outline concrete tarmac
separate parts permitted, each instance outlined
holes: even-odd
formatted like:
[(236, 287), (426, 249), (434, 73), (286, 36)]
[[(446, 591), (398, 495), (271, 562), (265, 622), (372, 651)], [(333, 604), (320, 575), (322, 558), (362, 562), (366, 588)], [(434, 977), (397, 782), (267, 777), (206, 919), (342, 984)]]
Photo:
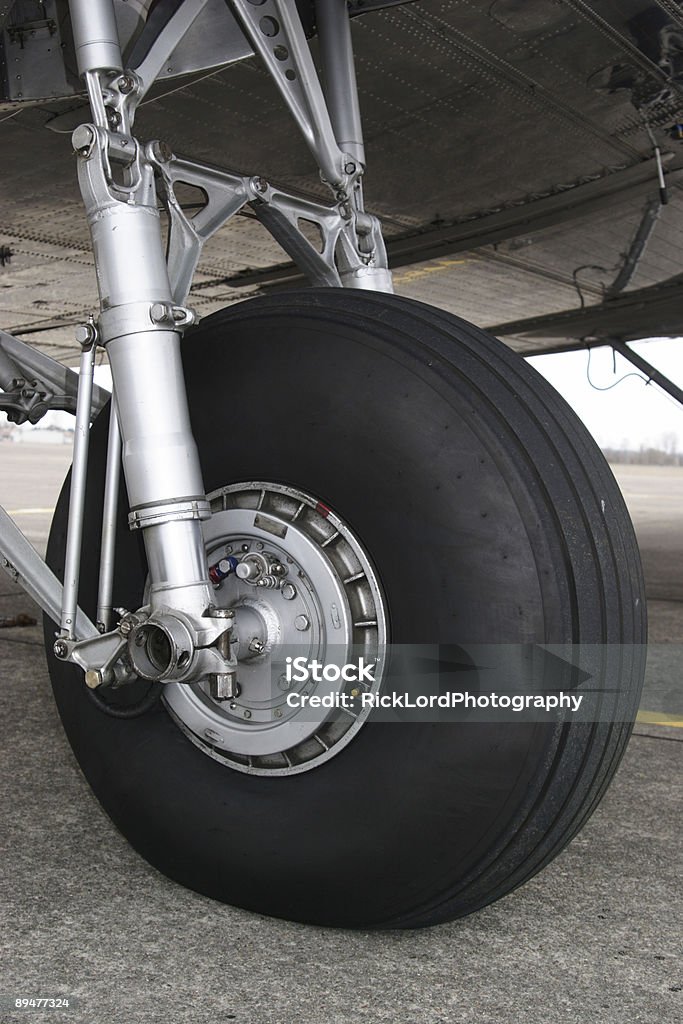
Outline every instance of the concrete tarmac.
[[(3, 964), (0, 986), (0, 1021), (67, 1021), (76, 1024), (200, 1024), (235, 1020), (241, 1024), (418, 1024), (676, 1024), (683, 1021), (683, 993), (680, 835), (683, 729), (639, 722), (616, 778), (595, 814), (565, 852), (528, 884), (496, 904), (464, 920), (418, 932), (347, 932), (301, 926), (240, 911), (186, 891), (157, 873), (134, 852), (102, 812), (76, 766), (51, 699), (39, 625), (0, 629), (0, 692), (4, 738), (0, 754), (2, 786)], [(679, 718), (682, 617), (680, 600), (681, 510), (674, 500), (666, 517), (659, 514), (680, 477), (655, 476), (651, 500), (642, 488), (641, 466), (618, 471), (645, 544), (644, 561), (654, 566), (650, 609), (663, 686), (647, 689), (643, 707), (661, 701), (652, 716)], [(10, 509), (48, 508), (51, 488), (69, 459), (67, 452), (37, 453), (28, 445), (9, 453), (0, 445), (0, 500)], [(31, 611), (30, 603), (3, 575), (0, 579), (0, 617)], [(17, 1010), (14, 999), (69, 997), (69, 1010)], [(16, 490), (15, 457), (22, 461), (28, 480), (40, 489), (30, 501)], [(48, 530), (40, 512), (21, 513), (38, 548)]]

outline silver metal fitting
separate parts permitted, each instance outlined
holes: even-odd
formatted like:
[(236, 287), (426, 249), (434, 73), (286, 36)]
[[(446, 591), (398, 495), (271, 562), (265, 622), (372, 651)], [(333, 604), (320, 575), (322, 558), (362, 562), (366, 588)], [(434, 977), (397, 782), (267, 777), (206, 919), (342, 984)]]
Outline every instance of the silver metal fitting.
[(234, 671), (223, 673), (214, 673), (209, 678), (209, 688), (212, 699), (219, 701), (232, 700), (238, 697), (241, 691), (236, 675)]
[(168, 303), (156, 302), (150, 306), (149, 314), (152, 323), (159, 325), (169, 325), (174, 328), (182, 328), (194, 324), (198, 319), (195, 311), (187, 307), (173, 305)]
[(135, 624), (128, 637), (128, 654), (132, 665), (137, 675), (152, 681), (170, 681), (179, 679), (186, 675), (192, 661), (195, 649), (194, 637), (186, 622), (176, 615), (168, 614), (160, 614)]
[(160, 163), (164, 164), (169, 162), (173, 157), (173, 153), (171, 147), (165, 142), (160, 140), (156, 140), (150, 143), (150, 152), (153, 158)]
[(102, 673), (98, 670), (91, 670), (86, 671), (84, 676), (86, 685), (89, 689), (94, 689), (102, 685), (103, 679)]
[(128, 637), (132, 631), (137, 621), (132, 617), (125, 616), (121, 619), (118, 625), (118, 632), (124, 637)]
[(118, 79), (117, 84), (119, 92), (123, 95), (129, 94), (134, 91), (136, 84), (135, 79), (130, 75), (125, 74)]
[(92, 126), (87, 124), (82, 124), (77, 127), (72, 134), (72, 145), (75, 152), (82, 156), (88, 156), (91, 152), (97, 136)]
[(67, 659), (69, 652), (68, 644), (63, 640), (59, 639), (55, 641), (53, 648), (53, 652), (55, 656), (61, 660)]
[(98, 340), (98, 332), (94, 322), (89, 322), (85, 324), (77, 326), (75, 330), (75, 340), (82, 348), (87, 349)]
[(259, 588), (266, 589), (275, 589), (279, 588), (282, 582), (280, 578), (272, 574), (268, 574), (258, 579), (256, 584)]
[(210, 518), (211, 514), (209, 503), (203, 497), (179, 502), (168, 502), (154, 506), (131, 511), (128, 516), (128, 522), (130, 530), (143, 529), (149, 526), (157, 526), (163, 523), (190, 520), (204, 520)]
[(150, 308), (150, 318), (154, 324), (155, 323), (171, 322), (172, 318), (171, 312), (171, 308), (168, 304), (160, 303), (153, 303)]
[(383, 267), (361, 266), (341, 273), (340, 278), (344, 286), (375, 291), (377, 290), (391, 292), (393, 288), (391, 275), (391, 271)]
[(246, 557), (236, 566), (235, 573), (240, 580), (250, 583), (256, 583), (267, 571), (267, 564), (262, 555), (254, 553)]
[(234, 618), (234, 613), (232, 609), (211, 606), (207, 612), (207, 616), (221, 619), (230, 619)]

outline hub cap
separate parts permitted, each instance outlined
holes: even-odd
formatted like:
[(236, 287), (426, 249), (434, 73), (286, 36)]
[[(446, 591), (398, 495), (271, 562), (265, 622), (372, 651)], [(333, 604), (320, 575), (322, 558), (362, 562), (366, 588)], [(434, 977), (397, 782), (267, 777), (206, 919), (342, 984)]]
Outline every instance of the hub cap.
[[(204, 524), (207, 556), (215, 578), (226, 573), (216, 588), (215, 605), (235, 610), (238, 694), (229, 700), (213, 699), (208, 684), (164, 686), (164, 702), (185, 732), (205, 752), (240, 771), (268, 775), (291, 774), (311, 769), (338, 753), (352, 739), (370, 712), (362, 706), (361, 694), (375, 692), (380, 687), (386, 641), (386, 618), (384, 604), (375, 574), (362, 545), (341, 519), (315, 498), (293, 488), (268, 483), (252, 482), (228, 486), (208, 495), (213, 516)], [(373, 667), (361, 681), (353, 677), (359, 673), (347, 670), (344, 680), (341, 669), (360, 665)], [(308, 697), (325, 697), (327, 706), (313, 707), (303, 701)], [(304, 664), (322, 666), (300, 681)]]

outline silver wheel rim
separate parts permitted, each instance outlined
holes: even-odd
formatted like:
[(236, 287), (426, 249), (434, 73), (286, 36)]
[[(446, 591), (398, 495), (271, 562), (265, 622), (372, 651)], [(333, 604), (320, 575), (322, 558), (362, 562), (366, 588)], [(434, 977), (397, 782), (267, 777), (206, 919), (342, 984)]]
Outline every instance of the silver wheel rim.
[[(207, 495), (213, 513), (204, 530), (209, 566), (218, 566), (233, 558), (233, 570), (216, 586), (215, 605), (235, 609), (240, 694), (228, 701), (215, 701), (204, 684), (165, 686), (163, 698), (169, 712), (190, 739), (208, 755), (239, 771), (269, 776), (288, 775), (311, 770), (340, 752), (355, 736), (370, 714), (370, 702), (363, 702), (362, 694), (376, 693), (381, 684), (387, 638), (385, 605), (376, 574), (360, 541), (339, 517), (313, 496), (287, 486), (254, 481), (227, 486)], [(301, 669), (287, 670), (286, 658), (301, 658), (324, 667), (327, 678), (300, 680)], [(342, 666), (359, 664), (372, 667), (373, 681), (341, 679)], [(292, 707), (304, 697), (325, 698), (332, 706)], [(234, 569), (234, 560), (244, 564), (239, 573), (254, 575), (255, 579), (239, 578)]]

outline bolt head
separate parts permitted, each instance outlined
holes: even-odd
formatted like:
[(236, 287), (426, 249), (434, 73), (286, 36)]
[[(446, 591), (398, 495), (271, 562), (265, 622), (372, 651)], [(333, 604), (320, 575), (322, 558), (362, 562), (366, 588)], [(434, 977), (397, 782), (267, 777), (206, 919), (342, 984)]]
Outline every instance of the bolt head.
[(95, 327), (91, 324), (84, 324), (76, 327), (74, 334), (75, 334), (75, 339), (79, 345), (83, 346), (91, 344), (95, 340), (96, 334)]
[(281, 589), (281, 594), (285, 600), (293, 600), (297, 596), (297, 592), (296, 588), (293, 584), (289, 583), (285, 583)]
[(307, 631), (310, 627), (310, 622), (309, 618), (305, 615), (302, 614), (297, 616), (294, 622), (295, 628), (299, 631)]
[(172, 319), (170, 312), (166, 304), (159, 302), (152, 304), (150, 308), (150, 317), (153, 323), (162, 323)]
[(53, 652), (57, 658), (63, 659), (67, 657), (68, 653), (68, 645), (62, 640), (57, 640), (53, 646)]
[(74, 131), (72, 135), (72, 145), (74, 150), (78, 153), (86, 154), (88, 150), (95, 140), (95, 133), (92, 127), (88, 125), (80, 125)]
[(165, 141), (156, 140), (151, 143), (151, 152), (154, 159), (161, 163), (167, 163), (172, 159), (173, 155), (172, 149)]
[(243, 717), (246, 719), (250, 719), (252, 716), (252, 712), (248, 709), (244, 709), (243, 713)]
[(131, 93), (135, 87), (135, 83), (132, 77), (125, 75), (118, 79), (118, 86), (119, 92), (125, 95)]
[(356, 172), (356, 163), (350, 161), (345, 164), (344, 169), (345, 173), (350, 175)]
[(85, 674), (85, 681), (87, 688), (94, 689), (101, 685), (103, 679), (101, 671), (96, 670), (88, 670)]

